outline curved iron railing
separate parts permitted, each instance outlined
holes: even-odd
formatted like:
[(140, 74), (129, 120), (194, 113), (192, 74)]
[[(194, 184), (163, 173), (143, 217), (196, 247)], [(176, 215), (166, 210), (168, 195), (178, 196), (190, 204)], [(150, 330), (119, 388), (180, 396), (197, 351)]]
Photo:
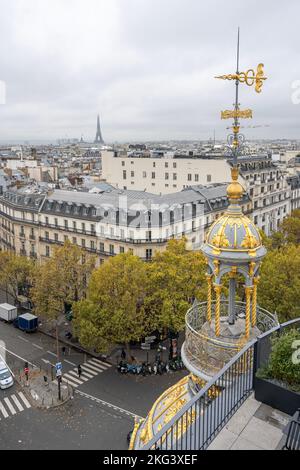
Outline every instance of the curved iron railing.
[[(201, 371), (203, 375), (211, 376), (219, 371), (237, 352), (241, 350), (248, 340), (243, 336), (235, 338), (231, 336), (227, 338), (210, 336), (206, 333), (203, 327), (207, 321), (206, 317), (207, 311), (207, 302), (195, 303), (191, 309), (189, 309), (186, 315), (186, 327), (185, 342), (183, 346), (183, 359), (189, 369), (192, 369), (195, 374)], [(261, 307), (257, 306), (257, 328), (262, 333), (269, 330), (279, 324), (276, 316)], [(236, 315), (241, 318), (245, 318), (246, 306), (245, 302), (236, 302)], [(227, 317), (228, 313), (228, 301), (224, 299), (221, 303), (221, 317)], [(212, 318), (214, 318), (215, 308), (215, 302), (212, 302)], [(210, 368), (205, 368), (208, 363)]]

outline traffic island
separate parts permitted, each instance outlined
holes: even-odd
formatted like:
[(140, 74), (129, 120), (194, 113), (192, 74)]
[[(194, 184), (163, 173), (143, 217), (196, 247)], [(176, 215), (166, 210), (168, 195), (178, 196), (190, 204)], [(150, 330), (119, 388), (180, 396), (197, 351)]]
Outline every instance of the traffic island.
[(60, 398), (59, 395), (59, 389), (57, 380), (50, 380), (38, 368), (30, 371), (29, 377), (27, 378), (25, 373), (20, 375), (17, 379), (26, 394), (29, 398), (32, 405), (38, 408), (47, 409), (64, 405), (69, 399), (73, 398), (73, 390), (71, 386), (62, 382), (60, 385)]

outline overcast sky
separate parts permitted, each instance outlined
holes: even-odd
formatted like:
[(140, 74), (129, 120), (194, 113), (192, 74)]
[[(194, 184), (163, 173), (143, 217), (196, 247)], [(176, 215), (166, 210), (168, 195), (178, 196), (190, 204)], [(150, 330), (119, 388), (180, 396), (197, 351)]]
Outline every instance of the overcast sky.
[(249, 138), (300, 138), (300, 104), (292, 104), (292, 93), (296, 94), (300, 102), (300, 93), (292, 89), (293, 81), (300, 88), (300, 0), (251, 0), (251, 2), (226, 0), (0, 0), (0, 79), (6, 83), (6, 103), (0, 106), (0, 141), (10, 140), (53, 139), (71, 137), (94, 139), (97, 113), (100, 112), (103, 136), (106, 141), (177, 139), (208, 139), (216, 129), (216, 138), (223, 139), (226, 135), (226, 122), (219, 119), (220, 110), (230, 108), (234, 98), (234, 82), (224, 82), (214, 79), (214, 75), (235, 72), (236, 27), (241, 27), (241, 71), (254, 66), (263, 61), (268, 78), (260, 95), (250, 88), (243, 86), (240, 99), (243, 108), (252, 107), (254, 114), (253, 125), (271, 126), (245, 130)]

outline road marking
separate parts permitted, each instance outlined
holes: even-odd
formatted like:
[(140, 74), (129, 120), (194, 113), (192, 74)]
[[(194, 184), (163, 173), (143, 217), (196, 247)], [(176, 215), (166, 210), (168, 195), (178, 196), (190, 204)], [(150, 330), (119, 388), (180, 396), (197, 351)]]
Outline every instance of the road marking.
[(68, 377), (66, 378), (70, 379), (75, 382), (81, 385), (81, 384), (85, 383), (83, 381), (79, 380), (79, 379), (69, 375), (70, 374), (66, 373), (65, 372), (64, 377)]
[[(62, 381), (67, 383), (76, 388), (77, 386), (78, 388), (78, 384), (75, 383), (70, 380), (69, 380), (64, 377), (62, 377)], [(54, 382), (57, 384), (57, 381)]]
[(16, 414), (16, 412), (12, 405), (7, 397), (5, 397), (4, 400), (7, 406), (12, 414), (12, 415)]
[(6, 410), (0, 400), (0, 410), (2, 413), (4, 417), (4, 418), (8, 418), (9, 415), (8, 414)]
[[(78, 372), (72, 371), (74, 370), (70, 370), (68, 371), (68, 375), (71, 374), (72, 374), (72, 376), (74, 375), (75, 377), (79, 377), (77, 373)], [(80, 378), (81, 380), (88, 381), (89, 379), (85, 377), (84, 378), (81, 374)]]
[(26, 339), (20, 336), (17, 336), (18, 338), (25, 342), (29, 343), (29, 340)]
[(24, 408), (23, 407), (15, 395), (12, 395), (11, 397), (13, 401), (14, 401), (16, 405), (19, 410), (20, 411), (24, 411)]
[(50, 364), (50, 361), (42, 358), (41, 360), (45, 363), (48, 364)]
[(63, 359), (63, 361), (73, 366), (76, 366), (76, 364), (72, 362), (65, 359)]
[(43, 347), (40, 346), (34, 343), (32, 343), (32, 347), (33, 346), (41, 350), (43, 350)]
[(102, 369), (97, 366), (92, 365), (89, 363), (84, 363), (84, 366), (87, 367), (93, 371), (97, 371), (95, 372), (99, 373), (103, 372), (103, 369)]
[(19, 392), (19, 394), (18, 394), (24, 403), (27, 408), (31, 408), (31, 406), (27, 399), (24, 395), (23, 392)]
[(90, 379), (94, 378), (96, 376), (94, 376), (90, 374), (85, 371), (82, 371), (82, 376), (85, 376), (89, 378)]
[(56, 357), (58, 356), (54, 353), (50, 351), (47, 351), (47, 353), (55, 357)]
[(78, 390), (77, 390), (74, 392), (82, 396), (97, 402), (114, 409), (114, 410), (119, 411), (135, 418), (142, 419), (144, 419), (143, 418), (127, 410), (121, 408), (113, 404), (107, 402), (91, 395), (90, 395)]
[(94, 376), (96, 376), (99, 374), (94, 371), (90, 369), (86, 366), (86, 364), (85, 364), (80, 367), (84, 370), (88, 370), (86, 371)]
[(31, 365), (35, 368), (39, 368), (37, 366), (26, 359), (10, 351), (3, 346), (2, 346), (0, 342), (0, 348), (7, 352), (7, 353), (12, 355), (18, 358), (19, 359), (20, 359), (24, 362), (29, 362), (27, 363)]
[(106, 370), (110, 367), (108, 366), (103, 364), (99, 364), (95, 362), (93, 361), (95, 360), (89, 360), (88, 363), (92, 365), (102, 369), (102, 370)]
[(104, 362), (96, 358), (94, 358), (89, 361), (100, 363), (98, 364), (103, 365), (109, 368), (110, 366), (111, 368), (111, 364), (107, 363)]

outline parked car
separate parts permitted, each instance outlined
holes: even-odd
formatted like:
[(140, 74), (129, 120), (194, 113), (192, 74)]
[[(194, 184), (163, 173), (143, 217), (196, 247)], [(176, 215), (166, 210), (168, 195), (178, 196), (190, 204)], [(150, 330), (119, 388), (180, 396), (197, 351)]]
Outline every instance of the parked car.
[(6, 389), (12, 386), (14, 383), (13, 377), (11, 372), (6, 364), (2, 361), (1, 363), (0, 361), (0, 389)]

